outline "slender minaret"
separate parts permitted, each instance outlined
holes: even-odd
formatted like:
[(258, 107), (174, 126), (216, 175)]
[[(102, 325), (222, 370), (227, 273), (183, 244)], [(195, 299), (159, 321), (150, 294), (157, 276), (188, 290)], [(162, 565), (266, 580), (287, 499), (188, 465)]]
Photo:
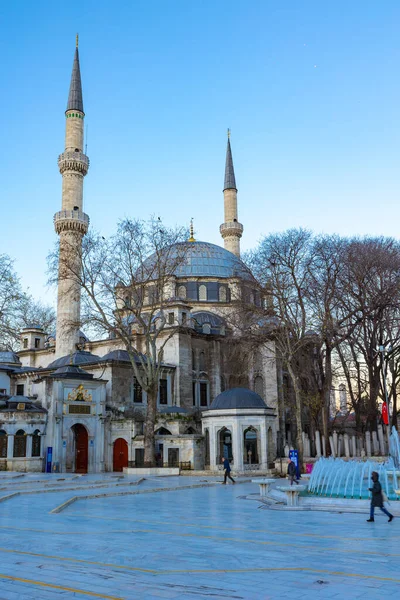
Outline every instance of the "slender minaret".
[(60, 237), (57, 316), (56, 337), (56, 356), (60, 357), (74, 352), (79, 341), (80, 309), (80, 286), (75, 275), (81, 272), (82, 237), (87, 233), (90, 218), (83, 211), (83, 178), (87, 174), (89, 166), (89, 158), (83, 153), (84, 135), (84, 115), (77, 35), (75, 52), (67, 108), (65, 113), (66, 121), (65, 152), (59, 156), (58, 161), (59, 170), (62, 175), (62, 210), (56, 213), (54, 217), (55, 230)]
[(230, 131), (228, 128), (228, 135), (226, 159), (225, 174), (224, 188), (223, 192), (224, 196), (224, 218), (225, 222), (220, 226), (220, 232), (223, 239), (225, 249), (240, 257), (240, 240), (243, 230), (243, 225), (238, 222), (237, 199), (237, 192), (230, 141)]

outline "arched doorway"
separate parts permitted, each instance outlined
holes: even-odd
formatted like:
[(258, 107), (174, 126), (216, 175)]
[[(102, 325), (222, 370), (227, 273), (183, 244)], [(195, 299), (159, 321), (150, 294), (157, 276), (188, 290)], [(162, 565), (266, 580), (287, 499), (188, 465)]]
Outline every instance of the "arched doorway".
[(219, 434), (219, 452), (218, 463), (220, 463), (223, 458), (227, 458), (231, 461), (233, 459), (232, 448), (232, 432), (228, 429), (224, 427)]
[(246, 429), (244, 433), (244, 464), (258, 464), (259, 460), (258, 458), (257, 437), (257, 431), (251, 427)]
[(122, 472), (124, 467), (128, 467), (128, 445), (125, 439), (121, 438), (115, 439), (113, 450), (113, 471)]
[(74, 434), (75, 450), (75, 473), (87, 473), (88, 469), (88, 433), (85, 427), (81, 424), (75, 424), (72, 428)]

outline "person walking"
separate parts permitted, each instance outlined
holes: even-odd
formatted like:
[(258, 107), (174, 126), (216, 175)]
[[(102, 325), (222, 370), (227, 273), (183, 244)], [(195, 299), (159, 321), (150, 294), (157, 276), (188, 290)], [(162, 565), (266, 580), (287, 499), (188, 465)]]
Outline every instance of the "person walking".
[(227, 481), (227, 477), (228, 478), (233, 482), (231, 483), (235, 484), (235, 482), (231, 475), (230, 476), (231, 471), (229, 459), (228, 458), (224, 458), (222, 459), (224, 471), (224, 479), (223, 484), (225, 485)]
[(366, 522), (374, 522), (374, 511), (375, 507), (379, 507), (383, 513), (389, 517), (388, 522), (391, 522), (394, 518), (392, 514), (384, 507), (383, 502), (382, 487), (379, 481), (379, 474), (373, 470), (371, 478), (373, 482), (373, 486), (368, 490), (372, 492), (372, 495), (370, 509), (370, 517)]
[(290, 485), (293, 485), (294, 480), (297, 485), (298, 485), (296, 469), (296, 466), (294, 462), (289, 457), (288, 462), (288, 469), (287, 471), (288, 477), (290, 481)]

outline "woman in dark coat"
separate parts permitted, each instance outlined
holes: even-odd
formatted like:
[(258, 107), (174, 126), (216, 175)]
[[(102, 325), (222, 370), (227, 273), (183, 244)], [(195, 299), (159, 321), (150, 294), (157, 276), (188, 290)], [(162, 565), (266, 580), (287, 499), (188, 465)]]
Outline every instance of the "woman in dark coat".
[(379, 474), (373, 470), (372, 475), (373, 487), (368, 489), (372, 492), (371, 504), (370, 509), (370, 519), (367, 520), (367, 522), (374, 522), (374, 511), (375, 507), (380, 507), (381, 511), (389, 517), (388, 522), (391, 522), (393, 518), (393, 515), (389, 513), (383, 505), (382, 487), (379, 481)]

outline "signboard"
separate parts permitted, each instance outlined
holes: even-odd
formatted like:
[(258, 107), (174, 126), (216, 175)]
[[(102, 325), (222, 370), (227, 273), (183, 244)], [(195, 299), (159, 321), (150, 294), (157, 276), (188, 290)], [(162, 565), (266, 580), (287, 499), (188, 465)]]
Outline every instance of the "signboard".
[(298, 457), (298, 451), (296, 450), (290, 450), (289, 453), (289, 458), (292, 460), (296, 467), (296, 476), (298, 480), (300, 477), (300, 467)]
[(52, 471), (52, 447), (47, 447), (46, 460), (46, 473), (51, 473)]

